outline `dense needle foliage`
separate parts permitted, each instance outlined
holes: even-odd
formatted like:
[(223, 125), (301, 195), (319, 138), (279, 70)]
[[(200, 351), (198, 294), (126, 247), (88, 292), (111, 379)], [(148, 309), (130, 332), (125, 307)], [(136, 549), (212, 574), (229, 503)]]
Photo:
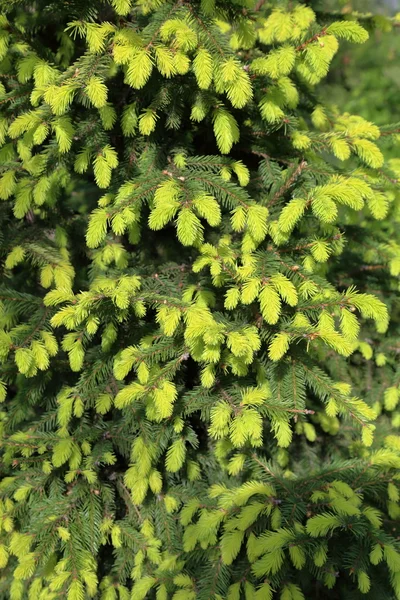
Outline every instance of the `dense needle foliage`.
[(341, 42), (349, 54), (377, 28), (388, 30), (399, 20), (324, 7), (324, 3), (277, 0), (2, 0), (0, 22), (0, 138), (1, 366), (0, 599), (5, 600), (316, 600), (400, 600), (400, 482), (399, 389), (400, 159), (384, 158), (386, 141), (398, 138), (399, 124), (381, 125), (345, 111), (335, 93), (332, 104), (320, 90)]

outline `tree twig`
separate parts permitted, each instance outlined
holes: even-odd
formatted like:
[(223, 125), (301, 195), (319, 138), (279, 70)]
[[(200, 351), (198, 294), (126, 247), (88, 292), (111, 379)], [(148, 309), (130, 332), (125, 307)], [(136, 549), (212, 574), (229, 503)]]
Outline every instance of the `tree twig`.
[(267, 0), (258, 0), (258, 1), (254, 9), (255, 12), (257, 12), (262, 8), (266, 1)]

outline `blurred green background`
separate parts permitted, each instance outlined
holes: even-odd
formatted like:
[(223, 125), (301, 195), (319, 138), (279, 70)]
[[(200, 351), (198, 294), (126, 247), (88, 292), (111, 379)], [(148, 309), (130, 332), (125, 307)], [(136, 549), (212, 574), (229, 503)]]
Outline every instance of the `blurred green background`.
[[(351, 2), (341, 1), (341, 12), (345, 13), (351, 8), (360, 11), (360, 20), (364, 22), (370, 33), (370, 38), (366, 43), (359, 46), (342, 44), (324, 87), (323, 93), (325, 102), (338, 105), (342, 111), (358, 114), (379, 125), (398, 123), (400, 119), (400, 0), (355, 0)], [(393, 139), (387, 145), (386, 154), (392, 157), (400, 157), (400, 144)], [(321, 10), (327, 10), (330, 4), (338, 9), (338, 0), (324, 0), (321, 4)], [(381, 15), (371, 19), (364, 15), (369, 11)], [(385, 16), (396, 16), (395, 22), (390, 22)]]

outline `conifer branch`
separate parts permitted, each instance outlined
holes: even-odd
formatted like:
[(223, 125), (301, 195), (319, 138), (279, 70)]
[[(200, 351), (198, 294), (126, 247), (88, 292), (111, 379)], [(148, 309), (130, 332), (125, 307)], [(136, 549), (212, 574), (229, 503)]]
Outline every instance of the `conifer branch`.
[(328, 33), (326, 28), (323, 28), (322, 30), (314, 35), (298, 46), (296, 47), (296, 51), (300, 52), (300, 51), (304, 50), (307, 46), (315, 41), (317, 41), (322, 37), (324, 37)]
[[(314, 597), (399, 596), (400, 552), (394, 529), (400, 502), (400, 446), (397, 434), (400, 376), (396, 298), (400, 268), (398, 165), (383, 140), (398, 133), (398, 123), (379, 127), (348, 109), (346, 98), (333, 108), (323, 84), (342, 41), (365, 43), (370, 16), (317, 12), (307, 3), (279, 3), (214, 0), (105, 0), (99, 7), (91, 0), (76, 2), (73, 13), (60, 3), (50, 12), (44, 1), (14, 0), (0, 14), (0, 221), (0, 243), (5, 284), (0, 291), (0, 477), (0, 597), (33, 598), (168, 600), (306, 599)], [(345, 77), (352, 88), (354, 69), (347, 65)]]
[(299, 177), (301, 173), (308, 165), (307, 161), (302, 160), (297, 167), (293, 173), (288, 179), (274, 195), (267, 205), (271, 206), (278, 200), (287, 192)]

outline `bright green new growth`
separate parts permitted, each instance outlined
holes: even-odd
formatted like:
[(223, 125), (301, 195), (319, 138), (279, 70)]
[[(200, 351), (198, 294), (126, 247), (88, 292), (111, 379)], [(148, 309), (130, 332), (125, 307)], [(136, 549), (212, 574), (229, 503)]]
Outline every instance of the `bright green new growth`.
[(6, 600), (235, 600), (400, 599), (399, 487), (400, 439), (393, 431), (400, 426), (400, 376), (396, 297), (400, 267), (400, 238), (387, 236), (388, 223), (400, 223), (399, 160), (384, 161), (382, 140), (399, 132), (398, 126), (381, 127), (318, 101), (318, 85), (326, 76), (340, 43), (363, 43), (375, 22), (372, 16), (319, 12), (317, 2), (233, 0), (128, 0), (31, 2), (16, 0), (3, 4), (0, 26), (0, 202), (2, 266), (0, 351), (1, 369), (0, 598)]

